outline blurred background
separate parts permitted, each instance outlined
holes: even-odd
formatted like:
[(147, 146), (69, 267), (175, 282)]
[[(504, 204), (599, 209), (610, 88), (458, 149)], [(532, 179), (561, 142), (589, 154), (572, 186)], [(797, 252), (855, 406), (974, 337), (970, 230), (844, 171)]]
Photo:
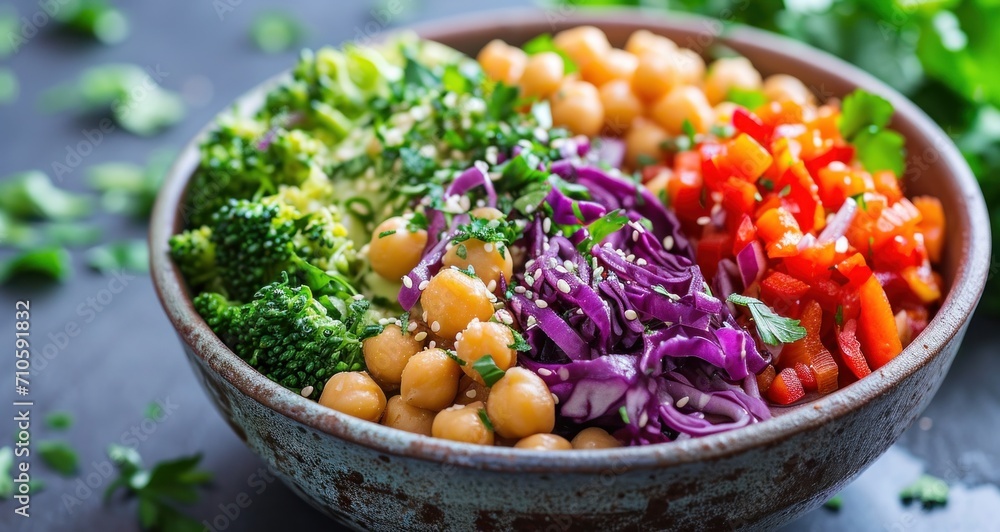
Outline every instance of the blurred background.
[[(15, 357), (0, 357), (0, 526), (1, 530), (142, 530), (143, 524), (176, 530), (263, 530), (332, 525), (283, 486), (225, 425), (182, 360), (179, 344), (159, 306), (146, 271), (145, 221), (164, 170), (180, 147), (237, 96), (291, 65), (300, 48), (376, 39), (397, 27), (446, 16), (495, 9), (499, 4), (484, 0), (402, 0), (333, 2), (242, 0), (207, 0), (196, 2), (138, 2), (103, 0), (0, 1), (0, 282), (0, 333), (14, 343), (16, 302), (29, 301), (33, 358), (28, 383), (15, 383)], [(1000, 6), (996, 0), (713, 0), (587, 0), (544, 4), (523, 0), (503, 3), (509, 7), (532, 7), (554, 13), (621, 5), (648, 9), (651, 16), (670, 16), (668, 10), (699, 13), (729, 24), (745, 23), (792, 36), (859, 65), (915, 100), (957, 142), (979, 179), (993, 214), (995, 236), (1000, 225)], [(995, 312), (1000, 309), (999, 262), (994, 258), (990, 284), (957, 361), (930, 408), (890, 451), (831, 503), (789, 525), (789, 530), (997, 530), (994, 510), (1000, 503), (1000, 391), (991, 376), (1000, 373)], [(135, 498), (102, 495), (117, 478), (106, 453), (110, 444), (147, 468), (164, 461), (201, 454), (200, 468), (214, 475), (207, 489), (191, 490), (190, 504), (177, 507), (177, 515), (150, 516)], [(31, 400), (31, 518), (17, 516), (12, 469), (17, 429), (13, 401)], [(942, 480), (951, 488), (946, 505), (930, 508), (900, 502), (900, 491), (926, 473)]]

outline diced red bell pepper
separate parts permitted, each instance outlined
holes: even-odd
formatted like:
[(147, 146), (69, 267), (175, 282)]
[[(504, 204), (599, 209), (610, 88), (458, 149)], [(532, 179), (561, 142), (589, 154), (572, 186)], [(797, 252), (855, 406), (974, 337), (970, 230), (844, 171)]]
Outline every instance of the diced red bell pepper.
[(882, 367), (901, 352), (902, 348), (898, 333), (895, 317), (885, 292), (876, 277), (872, 276), (866, 282), (862, 284), (859, 291), (860, 303), (860, 315), (858, 319), (858, 325), (857, 336), (868, 364), (873, 370)]
[(757, 219), (757, 227), (758, 235), (765, 241), (767, 254), (771, 258), (788, 257), (798, 253), (797, 245), (803, 236), (795, 217), (782, 206), (765, 212)]
[[(865, 192), (866, 188), (865, 181), (861, 171), (853, 169), (838, 161), (819, 169), (813, 174), (817, 176), (816, 180), (819, 190), (819, 195), (825, 207), (832, 211), (839, 210), (847, 198), (856, 196)], [(831, 151), (838, 148), (834, 147)]]
[(920, 211), (906, 198), (902, 198), (890, 206), (882, 209), (871, 230), (872, 246), (875, 250), (879, 250), (886, 242), (897, 236), (901, 236), (907, 239), (911, 239), (921, 219)]
[(809, 291), (806, 296), (810, 299), (817, 301), (825, 312), (830, 313), (835, 313), (838, 306), (841, 302), (841, 285), (831, 279), (818, 279), (810, 284)]
[(831, 271), (830, 269), (835, 261), (837, 255), (834, 242), (826, 242), (822, 244), (818, 243), (802, 249), (798, 254), (784, 258), (784, 265), (789, 274), (809, 283), (813, 283), (820, 279), (829, 278)]
[(770, 134), (770, 130), (764, 126), (763, 122), (753, 113), (745, 108), (741, 107), (737, 107), (733, 113), (732, 122), (735, 130), (749, 135), (755, 140), (762, 145), (767, 145)]
[(865, 358), (862, 352), (860, 343), (857, 338), (857, 320), (851, 319), (844, 322), (842, 327), (838, 327), (837, 336), (837, 341), (841, 358), (845, 366), (859, 379), (870, 374), (871, 371)]
[(762, 123), (766, 126), (772, 129), (777, 126), (783, 124), (790, 124), (801, 123), (803, 118), (803, 110), (801, 104), (791, 100), (788, 99), (779, 101), (772, 101), (755, 110)]
[(911, 266), (904, 269), (900, 272), (900, 276), (906, 281), (914, 295), (924, 304), (930, 304), (939, 300), (942, 294), (939, 281), (935, 276), (928, 263), (921, 266)]
[(696, 259), (704, 275), (707, 279), (711, 279), (715, 276), (720, 262), (724, 259), (732, 256), (731, 252), (732, 246), (732, 238), (727, 232), (711, 232), (706, 234), (696, 243)]
[(767, 392), (776, 376), (776, 371), (773, 365), (768, 364), (761, 373), (757, 374), (756, 378), (759, 391), (762, 395)]
[(803, 363), (800, 362), (795, 364), (794, 369), (805, 391), (817, 391), (817, 383), (816, 376), (810, 367)]
[(821, 350), (825, 349), (820, 338), (820, 332), (823, 312), (821, 307), (816, 301), (808, 301), (803, 306), (803, 310), (799, 319), (801, 325), (806, 331), (806, 335), (799, 340), (784, 345), (778, 360), (779, 367), (791, 367), (800, 362), (810, 366), (816, 353)]
[(771, 154), (761, 144), (745, 133), (740, 133), (724, 144), (724, 150), (712, 157), (712, 161), (724, 177), (734, 176), (750, 182), (756, 182), (773, 161)]
[(776, 376), (768, 389), (766, 394), (769, 400), (780, 405), (788, 405), (793, 403), (804, 397), (805, 392), (801, 382), (797, 376), (794, 368), (785, 368)]
[[(832, 145), (826, 152), (811, 159), (804, 161), (811, 175), (818, 177), (821, 170), (832, 166), (836, 168), (844, 168), (853, 161), (855, 153), (853, 146), (849, 145)], [(817, 179), (818, 184), (822, 187), (822, 183)], [(830, 209), (836, 209), (828, 205)], [(824, 197), (824, 204), (826, 202)]]
[(756, 241), (757, 236), (755, 227), (752, 220), (748, 214), (745, 213), (740, 216), (740, 220), (734, 235), (733, 251), (734, 255), (743, 249), (751, 242)]
[(843, 260), (835, 266), (836, 271), (845, 279), (848, 287), (855, 289), (859, 287), (872, 275), (872, 271), (861, 252), (855, 254)]
[(809, 285), (787, 274), (777, 271), (772, 271), (761, 283), (761, 300), (773, 307), (782, 304), (788, 304), (796, 302), (806, 295), (810, 289)]
[(673, 176), (667, 185), (667, 193), (670, 205), (681, 221), (696, 227), (696, 222), (698, 218), (709, 215), (710, 207), (706, 199), (708, 194), (704, 187), (701, 172), (701, 157), (698, 152), (690, 151), (679, 153), (675, 156), (675, 167)]
[(803, 163), (799, 161), (791, 165), (782, 176), (775, 186), (782, 198), (782, 203), (795, 217), (802, 232), (820, 231), (825, 224), (825, 212), (819, 197), (819, 190)]

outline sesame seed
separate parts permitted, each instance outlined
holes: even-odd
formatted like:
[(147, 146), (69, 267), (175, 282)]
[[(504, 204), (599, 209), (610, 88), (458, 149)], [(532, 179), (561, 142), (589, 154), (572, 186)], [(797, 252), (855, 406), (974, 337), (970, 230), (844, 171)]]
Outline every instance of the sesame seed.
[(533, 259), (529, 259), (525, 264), (525, 269), (531, 269), (534, 264), (535, 264), (535, 260)]
[(568, 380), (569, 376), (569, 374), (568, 370), (564, 367), (560, 367), (558, 370), (558, 376), (559, 376), (561, 380)]
[(402, 279), (402, 283), (405, 287), (409, 289), (412, 288), (412, 281), (409, 276), (404, 276)]
[(849, 243), (845, 236), (840, 236), (837, 240), (835, 244), (835, 251), (838, 253), (845, 253), (848, 251)]
[(407, 327), (407, 329), (409, 332), (413, 332), (417, 327), (417, 323), (415, 322), (410, 322)]
[(552, 222), (550, 218), (545, 218), (542, 223), (542, 227), (544, 232), (547, 233), (551, 231), (551, 228)]
[(689, 401), (689, 397), (688, 396), (684, 396), (676, 402), (676, 407), (678, 408), (682, 408), (687, 405)]
[(567, 269), (560, 265), (555, 267), (555, 270), (560, 273), (564, 274), (568, 274), (569, 273)]
[(563, 263), (563, 265), (566, 269), (571, 271), (575, 269), (575, 264), (571, 261), (567, 259)]
[(490, 281), (487, 285), (487, 289), (491, 292), (492, 292), (496, 289), (497, 285), (496, 280), (490, 280)]
[(663, 245), (666, 250), (672, 250), (672, 249), (674, 245), (674, 240), (672, 236), (668, 235), (664, 237), (663, 241)]
[(557, 281), (557, 286), (560, 291), (567, 294), (571, 292), (571, 288), (568, 283), (568, 282), (562, 279), (561, 279)]
[(488, 253), (490, 253), (494, 251), (495, 247), (493, 243), (486, 243), (483, 247), (484, 251)]
[(553, 393), (550, 393), (551, 396), (555, 404), (559, 404), (559, 399), (557, 395)]
[(527, 320), (527, 327), (529, 328), (535, 326), (537, 323), (537, 319), (533, 316), (529, 316)]
[(528, 290), (523, 286), (515, 286), (514, 288), (514, 292), (521, 294), (523, 294)]
[(433, 341), (433, 340), (429, 342), (428, 347), (428, 348), (433, 349), (436, 347), (436, 341)]
[(425, 331), (421, 331), (414, 335), (414, 339), (419, 342), (421, 342), (426, 339), (428, 335)]
[(543, 376), (549, 376), (552, 374), (551, 370), (550, 370), (546, 368), (541, 368), (536, 372), (540, 375)]
[(422, 291), (426, 289), (429, 284), (429, 280), (424, 280), (420, 282), (418, 286), (418, 290)]
[(639, 232), (634, 230), (632, 233), (632, 240), (635, 242), (637, 242), (639, 238)]
[(696, 221), (697, 225), (703, 226), (707, 225), (711, 222), (711, 218), (707, 216), (700, 216)]
[(538, 299), (535, 303), (538, 308), (543, 309), (548, 307), (548, 305), (546, 301), (542, 299)]
[(477, 390), (473, 388), (468, 390), (467, 390), (465, 394), (466, 396), (467, 397), (471, 399), (476, 397), (477, 395)]
[(525, 207), (525, 214), (530, 214), (535, 210), (535, 206), (530, 204)]
[(428, 314), (426, 310), (422, 312), (422, 320), (425, 322), (427, 322), (428, 318)]
[(441, 324), (436, 321), (432, 321), (431, 324), (431, 330), (435, 332), (437, 332), (441, 330)]
[(530, 275), (525, 275), (525, 281), (529, 286), (533, 286), (535, 282), (534, 278)]
[(647, 261), (646, 260), (642, 258), (638, 258), (635, 263), (639, 266), (643, 266), (647, 265)]
[(313, 386), (310, 385), (305, 387), (300, 391), (300, 394), (304, 397), (308, 397), (312, 394), (314, 390)]
[(632, 320), (636, 320), (638, 316), (637, 315), (636, 311), (631, 309), (627, 309), (624, 314), (626, 318), (627, 319), (631, 321)]
[(639, 426), (641, 427), (645, 427), (648, 422), (648, 413), (645, 411), (643, 411), (639, 419)]

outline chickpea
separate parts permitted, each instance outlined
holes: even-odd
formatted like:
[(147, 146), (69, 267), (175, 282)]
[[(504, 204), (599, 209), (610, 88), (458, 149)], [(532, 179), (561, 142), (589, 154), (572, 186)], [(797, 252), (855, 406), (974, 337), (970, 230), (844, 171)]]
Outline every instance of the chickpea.
[(680, 63), (676, 52), (666, 52), (662, 53), (653, 51), (640, 56), (638, 65), (632, 79), (632, 88), (636, 95), (647, 101), (653, 101), (661, 97), (678, 84), (678, 76)]
[(483, 422), (480, 412), (485, 407), (480, 400), (466, 405), (455, 405), (440, 412), (435, 416), (432, 428), (432, 435), (437, 438), (482, 445), (494, 445), (494, 433)]
[(611, 47), (609, 42), (603, 31), (593, 26), (580, 26), (557, 33), (553, 40), (555, 46), (564, 52), (582, 69), (608, 52)]
[(719, 58), (711, 65), (705, 79), (704, 90), (709, 102), (714, 105), (727, 99), (729, 92), (735, 88), (746, 90), (757, 90), (761, 88), (761, 76), (746, 57)]
[(479, 207), (470, 211), (471, 216), (482, 219), (491, 220), (504, 219), (505, 215), (498, 209), (491, 207)]
[(598, 91), (593, 85), (584, 81), (566, 80), (551, 98), (551, 112), (554, 125), (566, 127), (574, 133), (589, 136), (594, 136), (598, 134), (604, 122), (604, 111)]
[(518, 367), (511, 367), (505, 374), (492, 388), (487, 403), (487, 411), (497, 433), (506, 438), (522, 438), (533, 434), (551, 432), (555, 424), (555, 402), (544, 381), (530, 370)]
[(645, 183), (646, 188), (656, 197), (662, 200), (668, 197), (667, 187), (673, 176), (673, 170), (667, 167), (661, 167), (653, 178)]
[(623, 80), (630, 81), (638, 65), (638, 57), (626, 51), (618, 49), (611, 49), (607, 53), (591, 62), (581, 69), (582, 77), (587, 81), (599, 87), (612, 80)]
[(789, 100), (801, 104), (814, 104), (815, 99), (813, 94), (799, 79), (789, 75), (781, 74), (776, 74), (768, 77), (764, 80), (762, 89), (765, 97), (771, 101), (780, 101)]
[(476, 274), (490, 291), (496, 291), (500, 285), (501, 275), (508, 283), (511, 279), (513, 274), (513, 262), (510, 251), (505, 247), (501, 248), (497, 243), (487, 243), (477, 239), (471, 239), (455, 244), (447, 251), (443, 259), (443, 266), (448, 267), (456, 267), (460, 269), (466, 269), (471, 266)]
[(596, 427), (591, 427), (583, 430), (574, 437), (572, 441), (572, 448), (581, 450), (598, 449), (614, 448), (622, 446), (621, 442), (609, 434), (606, 430)]
[(714, 123), (715, 115), (704, 94), (699, 88), (692, 86), (681, 86), (674, 89), (655, 103), (651, 112), (652, 118), (671, 135), (678, 135), (683, 133), (683, 125), (685, 120), (691, 123), (695, 131), (702, 133), (707, 132), (710, 126)]
[(638, 168), (644, 159), (658, 161), (662, 159), (662, 144), (669, 138), (669, 134), (655, 123), (644, 119), (640, 119), (635, 121), (625, 138), (626, 152), (626, 161), (634, 168)]
[(428, 239), (427, 232), (422, 229), (412, 232), (408, 228), (408, 221), (401, 217), (392, 217), (378, 225), (373, 232), (369, 246), (368, 254), (372, 269), (380, 276), (391, 281), (398, 282), (402, 277), (410, 272), (419, 262)]
[(494, 311), (490, 293), (480, 279), (471, 277), (447, 266), (431, 279), (421, 295), (420, 301), (423, 309), (427, 314), (426, 321), (433, 332), (443, 338), (452, 339), (475, 319), (488, 322)]
[(633, 92), (629, 81), (621, 79), (607, 82), (599, 88), (600, 97), (604, 110), (605, 128), (615, 135), (620, 135), (629, 129), (635, 119), (643, 113), (643, 105), (641, 101)]
[(490, 388), (485, 386), (485, 384), (476, 381), (467, 375), (463, 375), (460, 380), (455, 402), (457, 404), (465, 405), (477, 401), (481, 401), (485, 402), (488, 398)]
[(477, 59), (487, 76), (495, 80), (500, 81), (508, 85), (512, 85), (518, 82), (521, 78), (527, 62), (527, 55), (521, 49), (510, 46), (501, 40), (495, 39), (490, 42), (479, 52)]
[(319, 401), (321, 405), (355, 417), (377, 423), (381, 417), (386, 406), (386, 398), (384, 392), (366, 372), (342, 372), (333, 375), (325, 385)]
[(395, 324), (386, 325), (381, 333), (363, 341), (362, 349), (368, 371), (374, 379), (382, 385), (399, 385), (403, 369), (406, 365), (410, 357), (423, 349), (423, 344), (415, 339), (409, 332), (404, 332)]
[(524, 96), (529, 97), (538, 97), (543, 98), (547, 97), (558, 89), (563, 80), (565, 67), (564, 61), (560, 55), (554, 52), (542, 52), (529, 57), (524, 72), (519, 82)]
[(555, 434), (533, 434), (517, 441), (513, 446), (519, 449), (532, 449), (536, 451), (572, 451), (573, 447), (566, 438)]
[(705, 75), (706, 67), (705, 62), (701, 55), (694, 51), (689, 49), (679, 49), (677, 56), (677, 73), (679, 82), (683, 84), (696, 85), (701, 85), (703, 79)]
[(435, 416), (435, 412), (408, 405), (401, 396), (397, 395), (389, 399), (381, 423), (386, 426), (409, 432), (428, 436), (432, 436), (432, 426)]
[(641, 57), (648, 52), (665, 53), (675, 52), (678, 48), (673, 41), (666, 37), (655, 34), (647, 30), (637, 30), (631, 34), (625, 46), (625, 50), (631, 53), (637, 57)]
[(484, 383), (481, 374), (472, 366), (476, 361), (487, 355), (491, 355), (497, 367), (505, 371), (516, 364), (517, 352), (509, 346), (514, 343), (513, 335), (508, 327), (500, 323), (492, 322), (473, 321), (462, 333), (461, 338), (456, 343), (455, 347), (458, 358), (464, 361), (465, 365), (461, 366), (465, 374), (479, 383)]
[(462, 372), (458, 364), (442, 349), (436, 348), (422, 351), (412, 356), (401, 374), (400, 396), (408, 405), (434, 411), (439, 411), (453, 404)]

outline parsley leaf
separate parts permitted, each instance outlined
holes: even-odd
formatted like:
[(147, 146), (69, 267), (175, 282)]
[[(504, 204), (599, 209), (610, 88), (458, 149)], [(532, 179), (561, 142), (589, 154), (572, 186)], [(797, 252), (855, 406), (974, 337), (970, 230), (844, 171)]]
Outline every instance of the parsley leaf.
[(904, 150), (905, 139), (898, 133), (886, 128), (894, 112), (892, 105), (882, 97), (859, 89), (847, 96), (843, 103), (839, 126), (842, 136), (855, 146), (858, 158), (868, 171), (892, 170), (898, 177), (902, 175), (905, 163)]
[(946, 505), (948, 500), (949, 488), (947, 484), (942, 480), (936, 477), (924, 474), (919, 477), (919, 478), (900, 492), (900, 497), (903, 502), (907, 504), (915, 500), (919, 500), (926, 509), (937, 505)]
[(210, 482), (212, 477), (211, 473), (196, 468), (202, 455), (193, 455), (159, 463), (147, 470), (143, 466), (141, 458), (133, 448), (117, 445), (111, 445), (108, 450), (108, 455), (118, 468), (119, 476), (109, 485), (104, 496), (106, 502), (120, 488), (124, 488), (127, 494), (138, 498), (138, 509), (141, 526), (148, 529), (191, 531), (202, 529), (202, 525), (193, 519), (179, 512), (176, 508), (176, 504), (188, 504), (196, 502), (199, 497), (197, 488)]
[(577, 247), (580, 252), (589, 252), (592, 247), (600, 243), (603, 239), (619, 230), (627, 224), (629, 220), (625, 215), (622, 214), (620, 209), (611, 212), (587, 225), (586, 229), (589, 236), (579, 243)]
[(838, 494), (834, 496), (824, 503), (823, 507), (833, 511), (839, 511), (842, 507), (843, 502), (842, 495), (838, 493)]
[(734, 87), (729, 90), (726, 100), (741, 106), (751, 111), (755, 110), (759, 107), (767, 103), (767, 99), (761, 90), (743, 89), (738, 87)]
[(527, 352), (531, 350), (531, 346), (520, 332), (512, 328), (509, 328), (511, 332), (513, 339), (513, 343), (507, 346), (511, 349), (521, 352)]
[(72, 266), (69, 253), (64, 249), (56, 247), (46, 247), (24, 251), (12, 257), (0, 265), (0, 284), (6, 283), (13, 279), (25, 276), (33, 276), (45, 279), (63, 281), (72, 274)]
[(454, 361), (460, 366), (466, 366), (466, 361), (458, 357), (456, 352), (454, 350), (446, 349), (444, 351), (446, 355)]
[(859, 89), (847, 96), (843, 101), (839, 127), (840, 132), (845, 139), (851, 140), (862, 131), (872, 127), (879, 129), (884, 128), (889, 122), (894, 112), (892, 105), (885, 99), (875, 94)]
[(379, 233), (378, 238), (381, 238), (380, 239), (385, 237), (390, 236), (396, 233), (396, 230), (388, 230)]
[(69, 412), (57, 411), (48, 414), (45, 418), (45, 422), (48, 427), (54, 429), (68, 429), (73, 423), (73, 417)]
[(622, 420), (625, 424), (629, 424), (630, 422), (629, 416), (626, 407), (624, 405), (619, 408), (619, 414)]
[(288, 13), (280, 11), (267, 11), (256, 15), (251, 27), (251, 36), (254, 43), (260, 50), (266, 53), (278, 53), (286, 51), (294, 47), (301, 41), (304, 34), (304, 29), (297, 19)]
[(519, 238), (521, 234), (515, 221), (509, 221), (498, 219), (490, 220), (472, 216), (470, 222), (459, 226), (452, 241), (459, 243), (472, 239), (480, 240), (485, 243), (494, 243), (501, 256), (505, 258), (506, 247)]
[(487, 354), (478, 359), (472, 364), (472, 368), (478, 372), (487, 386), (492, 386), (505, 375), (505, 372), (498, 367), (491, 354)]
[(121, 270), (137, 272), (148, 272), (149, 257), (148, 246), (145, 240), (128, 240), (108, 243), (91, 249), (87, 252), (87, 262), (90, 267), (100, 272), (105, 273)]
[(58, 440), (46, 440), (38, 443), (37, 448), (40, 456), (47, 466), (64, 476), (69, 476), (75, 474), (78, 468), (78, 457), (76, 452), (66, 442)]
[(522, 50), (529, 55), (532, 55), (544, 52), (555, 52), (563, 59), (564, 67), (564, 74), (570, 74), (579, 70), (579, 68), (566, 52), (557, 48), (555, 45), (551, 34), (543, 34), (536, 37), (524, 45)]
[(478, 415), (480, 419), (483, 424), (490, 432), (494, 432), (494, 427), (491, 421), (488, 416), (486, 411), (483, 407), (478, 410)]
[(738, 305), (745, 306), (749, 309), (761, 340), (768, 345), (778, 345), (793, 342), (804, 338), (808, 332), (800, 324), (799, 320), (783, 317), (773, 312), (766, 304), (754, 298), (733, 293), (728, 297), (728, 301)]

